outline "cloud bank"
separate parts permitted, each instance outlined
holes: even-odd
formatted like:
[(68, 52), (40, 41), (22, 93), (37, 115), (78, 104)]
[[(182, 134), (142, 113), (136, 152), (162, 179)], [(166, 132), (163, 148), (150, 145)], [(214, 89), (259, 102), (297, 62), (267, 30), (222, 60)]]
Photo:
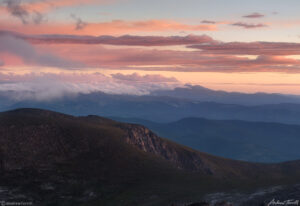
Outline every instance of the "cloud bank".
[[(4, 55), (8, 53), (22, 59), (24, 65), (52, 66), (61, 69), (77, 69), (83, 71), (87, 68), (102, 68), (114, 70), (136, 70), (198, 72), (258, 72), (265, 71), (288, 72), (300, 72), (300, 60), (290, 57), (292, 55), (300, 55), (300, 43), (274, 42), (224, 42), (218, 41), (206, 35), (170, 36), (132, 36), (128, 35), (116, 37), (112, 36), (93, 36), (71, 35), (28, 35), (7, 31), (0, 31), (0, 58), (5, 62), (7, 66), (15, 66), (17, 61), (15, 59), (11, 60)], [(182, 46), (182, 49), (169, 49), (168, 46)], [(113, 45), (118, 47), (109, 48), (101, 45)], [(155, 46), (160, 46), (163, 48), (150, 48)], [(141, 46), (137, 48), (131, 46)]]
[(29, 73), (21, 75), (10, 73), (0, 73), (0, 91), (2, 95), (7, 94), (9, 98), (20, 101), (21, 100), (27, 100), (46, 101), (59, 98), (70, 95), (76, 95), (80, 93), (87, 94), (93, 92), (103, 92), (111, 94), (125, 94), (142, 95), (149, 94), (151, 91), (161, 89), (169, 89), (174, 88), (182, 84), (174, 78), (168, 78), (161, 75), (140, 75), (136, 73), (126, 75), (118, 73), (110, 76), (95, 72), (96, 73), (38, 73)]

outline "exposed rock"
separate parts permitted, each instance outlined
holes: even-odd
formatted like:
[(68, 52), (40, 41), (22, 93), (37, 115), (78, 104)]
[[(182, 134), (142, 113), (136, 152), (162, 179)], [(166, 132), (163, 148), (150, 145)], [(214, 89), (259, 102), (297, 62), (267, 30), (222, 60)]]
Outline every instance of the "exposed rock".
[[(93, 116), (87, 117), (75, 117), (42, 110), (19, 110), (0, 114), (0, 186), (6, 189), (0, 190), (0, 196), (7, 200), (22, 198), (29, 200), (34, 200), (35, 205), (39, 206), (50, 205), (61, 205), (66, 206), (82, 205), (86, 202), (97, 200), (105, 202), (111, 199), (125, 203), (129, 195), (132, 205), (137, 201), (162, 202), (167, 200), (171, 201), (170, 196), (179, 193), (186, 195), (192, 192), (197, 193), (198, 189), (204, 190), (208, 187), (214, 188), (214, 184), (224, 180), (230, 187), (232, 183), (242, 180), (249, 182), (259, 182), (259, 180), (278, 181), (285, 177), (299, 180), (299, 172), (300, 166), (299, 161), (280, 164), (272, 164), (268, 165), (243, 162), (220, 158), (193, 150), (159, 137), (143, 126), (131, 124), (125, 124)], [(128, 194), (132, 189), (136, 194), (145, 188), (149, 190), (141, 198), (133, 194)]]
[(172, 162), (180, 169), (186, 169), (194, 171), (202, 171), (203, 173), (211, 175), (214, 174), (213, 165), (206, 163), (196, 152), (187, 149), (183, 150), (179, 148), (176, 144), (166, 140), (159, 137), (148, 129), (143, 126), (132, 124), (127, 124), (120, 127), (126, 131), (125, 139), (127, 143), (131, 144), (146, 152), (152, 153)]

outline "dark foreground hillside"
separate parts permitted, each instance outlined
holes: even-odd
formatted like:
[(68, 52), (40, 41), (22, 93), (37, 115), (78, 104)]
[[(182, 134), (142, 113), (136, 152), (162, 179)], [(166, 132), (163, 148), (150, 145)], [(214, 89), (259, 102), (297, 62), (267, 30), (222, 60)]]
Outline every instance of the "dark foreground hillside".
[(49, 111), (32, 109), (21, 109), (12, 111), (0, 113), (0, 201), (29, 201), (36, 205), (80, 205), (84, 206), (103, 205), (169, 205), (173, 202), (200, 201), (206, 195), (218, 192), (250, 192), (263, 187), (270, 187), (278, 185), (296, 184), (300, 182), (300, 162), (296, 161), (278, 164), (254, 164), (215, 157), (174, 143), (157, 136), (146, 128), (138, 125), (121, 123), (95, 116), (75, 117)]

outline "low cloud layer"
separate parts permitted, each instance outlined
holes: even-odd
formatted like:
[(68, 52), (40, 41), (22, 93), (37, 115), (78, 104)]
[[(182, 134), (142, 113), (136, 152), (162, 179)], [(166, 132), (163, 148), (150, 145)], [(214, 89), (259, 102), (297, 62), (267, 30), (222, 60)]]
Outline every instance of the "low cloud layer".
[(125, 75), (120, 73), (110, 76), (99, 73), (42, 73), (29, 73), (21, 75), (10, 73), (0, 73), (0, 90), (1, 94), (7, 94), (9, 98), (20, 101), (21, 100), (28, 100), (26, 99), (41, 101), (46, 101), (63, 97), (67, 95), (76, 95), (80, 93), (87, 94), (93, 92), (103, 92), (111, 94), (123, 94), (144, 95), (149, 93), (154, 90), (174, 88), (182, 84), (174, 78), (169, 78), (159, 75), (145, 75), (145, 76), (134, 73), (134, 74)]

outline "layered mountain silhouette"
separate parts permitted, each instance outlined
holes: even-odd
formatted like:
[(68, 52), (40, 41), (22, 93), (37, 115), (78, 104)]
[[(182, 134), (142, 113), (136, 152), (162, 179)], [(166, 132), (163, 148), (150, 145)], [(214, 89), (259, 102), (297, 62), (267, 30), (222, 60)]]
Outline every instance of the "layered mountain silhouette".
[(229, 191), (236, 189), (247, 191), (266, 186), (282, 184), (297, 183), (300, 179), (300, 161), (295, 161), (278, 164), (270, 164), (250, 163), (222, 158), (203, 153), (175, 143), (158, 136), (143, 126), (132, 124), (121, 123), (108, 119), (96, 116), (75, 117), (50, 111), (35, 109), (19, 109), (12, 111), (0, 113), (0, 178), (1, 198), (7, 201), (25, 200), (30, 201), (37, 205), (167, 205), (174, 201), (192, 200), (197, 201), (210, 192)]
[(6, 94), (0, 100), (0, 111), (10, 110), (18, 108), (31, 107), (52, 110), (73, 115), (87, 115), (91, 114), (103, 116), (108, 116), (145, 119), (156, 122), (166, 122), (177, 121), (184, 118), (195, 117), (222, 120), (241, 120), (252, 121), (275, 122), (291, 124), (300, 124), (300, 104), (286, 103), (276, 104), (275, 100), (273, 104), (265, 105), (247, 105), (227, 104), (215, 102), (205, 102), (175, 97), (163, 96), (155, 96), (147, 95), (143, 96), (125, 95), (115, 95), (98, 92), (87, 94), (80, 94), (73, 96), (66, 95), (60, 98), (40, 101), (33, 99), (23, 100), (14, 92), (8, 95), (15, 97), (15, 99), (7, 98)]
[(294, 103), (299, 104), (300, 102), (300, 96), (294, 95), (286, 95), (274, 93), (261, 93), (263, 92), (257, 93), (246, 93), (234, 92), (218, 91), (210, 89), (197, 85), (185, 85), (185, 87), (179, 87), (174, 89), (164, 90), (156, 90), (150, 93), (151, 95), (158, 96), (163, 96), (179, 98), (183, 99), (187, 99), (204, 102), (215, 102), (227, 104), (253, 105), (272, 104), (290, 103)]
[(141, 124), (146, 126), (156, 133), (171, 140), (198, 150), (219, 156), (235, 159), (256, 162), (279, 162), (300, 159), (300, 153), (299, 149), (300, 141), (300, 126), (277, 123), (256, 122), (252, 122), (236, 120), (212, 120), (200, 118), (186, 118), (175, 122), (165, 123), (160, 123), (139, 119), (113, 118), (120, 121)]

